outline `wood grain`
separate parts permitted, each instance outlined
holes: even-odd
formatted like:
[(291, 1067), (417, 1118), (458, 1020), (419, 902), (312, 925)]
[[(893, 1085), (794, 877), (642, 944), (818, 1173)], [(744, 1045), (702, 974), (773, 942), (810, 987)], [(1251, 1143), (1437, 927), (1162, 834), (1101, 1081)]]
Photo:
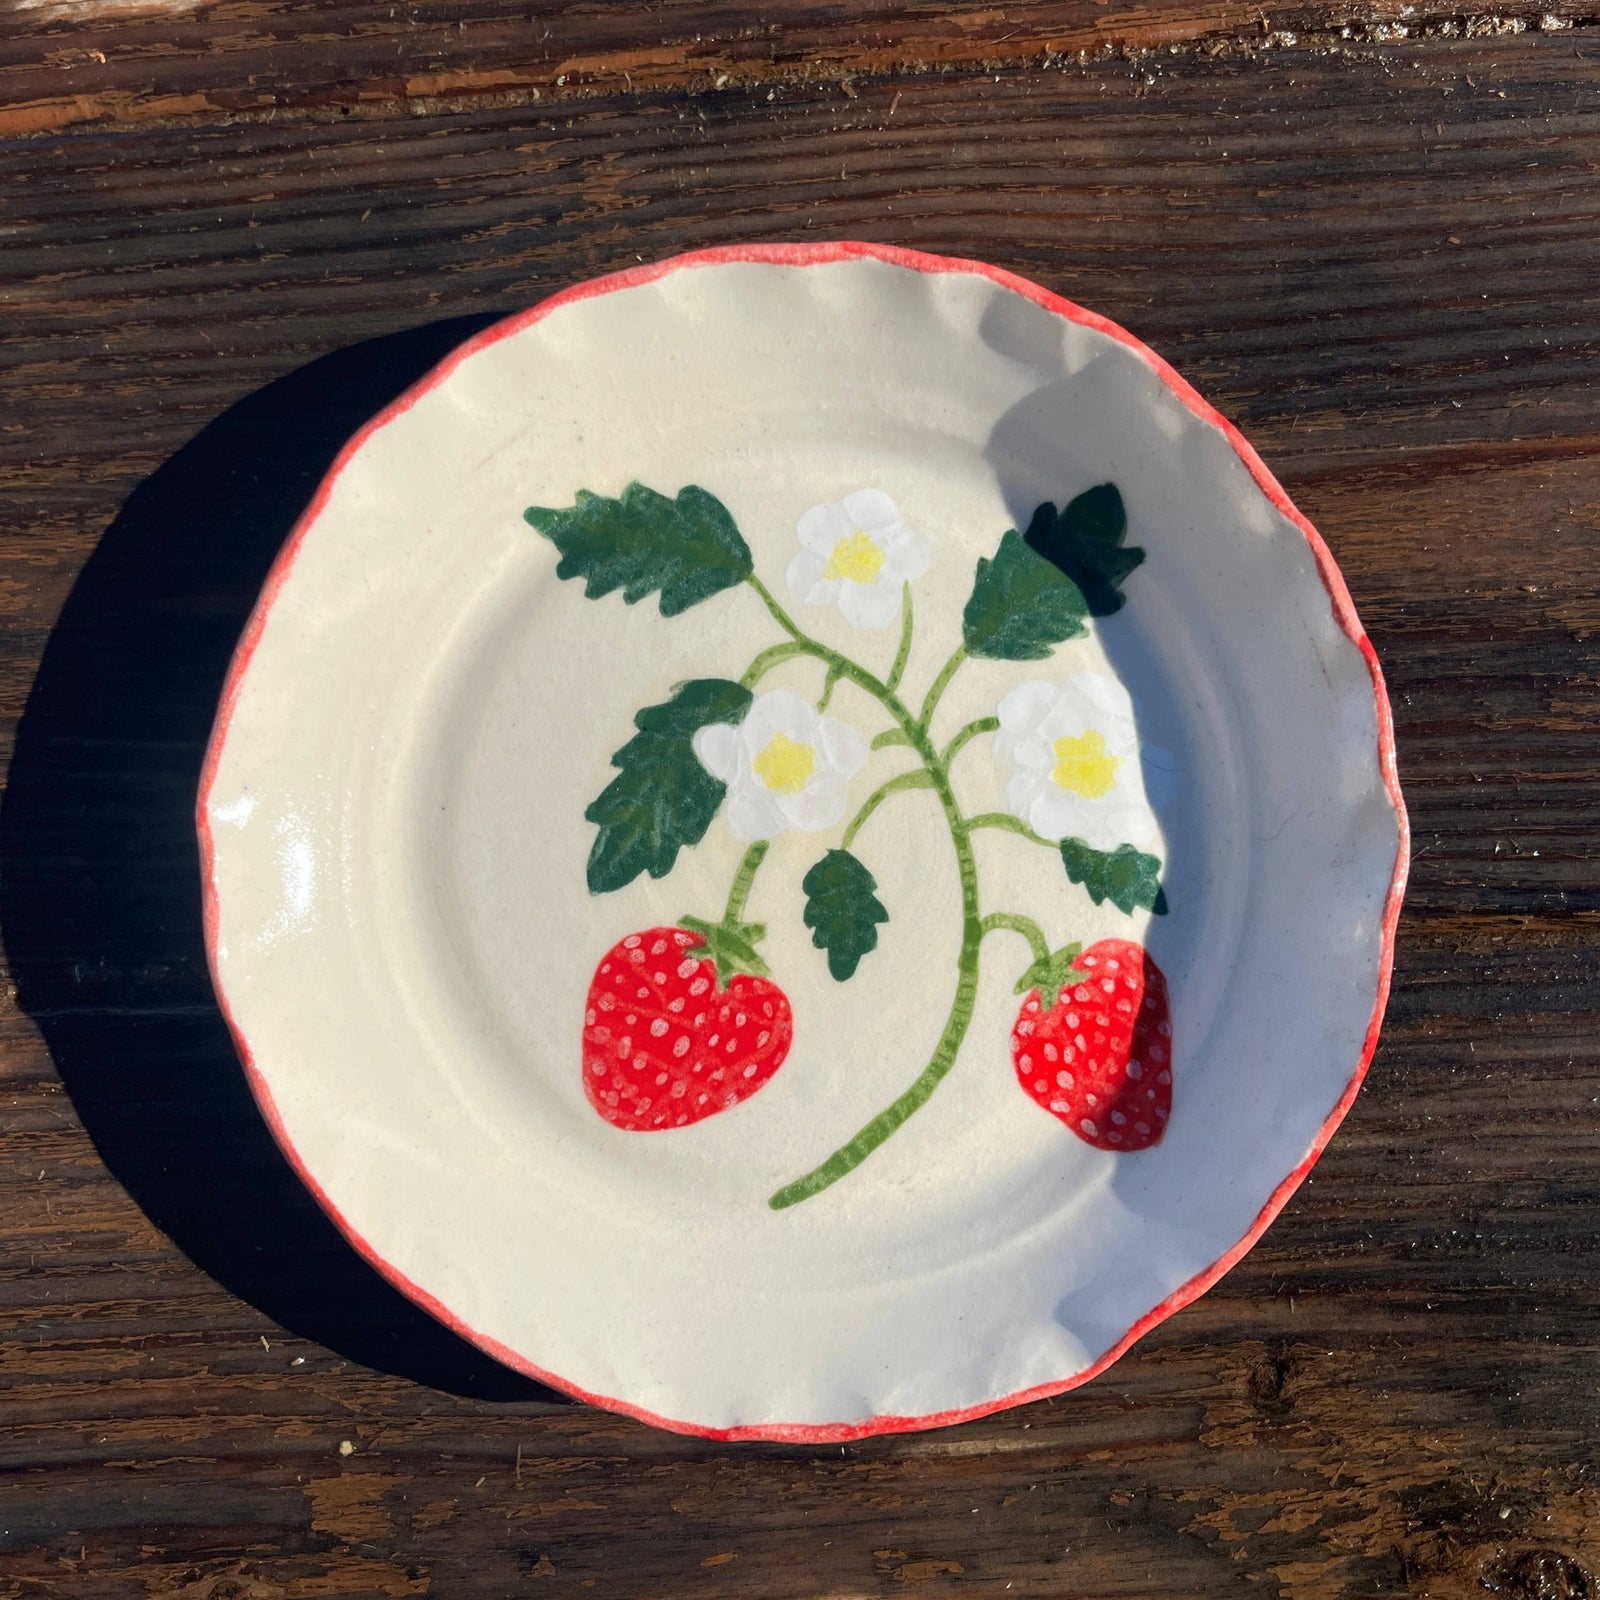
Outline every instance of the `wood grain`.
[(0, 35), (0, 136), (110, 120), (177, 120), (283, 109), (391, 113), (397, 100), (427, 111), (485, 96), (516, 104), (579, 100), (599, 93), (774, 88), (830, 81), (851, 86), (861, 77), (1065, 65), (1097, 57), (1185, 47), (1247, 52), (1316, 37), (1325, 42), (1489, 35), (1590, 24), (1600, 17), (1593, 0), (1515, 0), (1488, 12), (1463, 12), (1456, 0), (1293, 0), (1269, 7), (1251, 0), (1037, 0), (1004, 6), (869, 0), (851, 6), (787, 0), (754, 11), (734, 0), (621, 0), (601, 6), (569, 0), (530, 6), (505, 0), (388, 4), (291, 0), (15, 0), (10, 29)]
[[(1600, 1593), (1596, 1312), (1600, 1312), (1600, 791), (1594, 733), (1600, 677), (1600, 71), (1592, 28), (1246, 49), (980, 72), (973, 64), (700, 93), (599, 83), (583, 101), (413, 102), (395, 85), (347, 118), (325, 97), (349, 11), (327, 7), (328, 48), (284, 57), (277, 112), (195, 110), (0, 141), (0, 712), (16, 743), (0, 824), (0, 915), (16, 1002), (0, 1019), (0, 1598), (586, 1595), (804, 1600), (913, 1593), (1189, 1600), (1241, 1591), (1296, 1600), (1387, 1594), (1568, 1600)], [(249, 1104), (202, 970), (189, 805), (218, 681), (265, 564), (340, 441), (472, 327), (586, 275), (679, 249), (749, 238), (874, 237), (996, 260), (1124, 322), (1238, 420), (1333, 546), (1390, 675), (1417, 848), (1388, 1028), (1366, 1090), (1318, 1170), (1254, 1252), (1213, 1291), (1082, 1391), (951, 1431), (830, 1448), (706, 1445), (567, 1404), (493, 1367), (402, 1302), (351, 1256), (282, 1165)], [(212, 94), (179, 70), (226, 27), (272, 29), (288, 13), (220, 7), (77, 20), (42, 7), (21, 38), (160, 40), (174, 92)], [(942, 16), (872, 10), (809, 21), (849, 61), (867, 26)], [(617, 12), (612, 48), (651, 48), (687, 11)], [(402, 79), (433, 69), (430, 48), (401, 46)], [(613, 25), (573, 7), (572, 29)]]

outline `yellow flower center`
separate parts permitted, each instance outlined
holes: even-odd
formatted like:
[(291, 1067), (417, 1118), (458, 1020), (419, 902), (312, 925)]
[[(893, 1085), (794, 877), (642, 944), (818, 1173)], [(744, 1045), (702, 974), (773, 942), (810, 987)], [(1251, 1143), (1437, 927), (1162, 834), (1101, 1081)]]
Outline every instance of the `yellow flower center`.
[(1089, 799), (1099, 799), (1112, 788), (1121, 758), (1106, 754), (1104, 739), (1100, 732), (1092, 729), (1079, 736), (1063, 736), (1055, 741), (1053, 747), (1056, 763), (1051, 775), (1055, 783), (1063, 789)]
[(869, 584), (877, 579), (885, 561), (885, 554), (866, 533), (858, 530), (848, 537), (840, 538), (834, 546), (824, 573), (826, 579), (845, 579), (858, 584)]
[(793, 794), (803, 789), (813, 776), (816, 766), (816, 749), (811, 745), (793, 740), (776, 731), (765, 747), (752, 761), (752, 769), (770, 791), (780, 794)]

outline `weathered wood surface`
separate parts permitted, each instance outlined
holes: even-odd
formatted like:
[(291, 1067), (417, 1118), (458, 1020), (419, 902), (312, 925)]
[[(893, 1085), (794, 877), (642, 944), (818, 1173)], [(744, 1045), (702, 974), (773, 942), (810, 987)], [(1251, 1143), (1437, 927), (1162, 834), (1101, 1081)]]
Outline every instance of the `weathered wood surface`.
[[(85, 79), (90, 93), (132, 93), (117, 120), (0, 141), (0, 717), (18, 732), (0, 826), (0, 920), (16, 1001), (0, 1019), (0, 1597), (694, 1596), (806, 1600), (913, 1593), (1189, 1600), (1239, 1591), (1303, 1600), (1383, 1594), (1561, 1600), (1600, 1594), (1600, 1334), (1600, 788), (1595, 730), (1600, 672), (1600, 33), (1590, 26), (1373, 43), (1257, 44), (1258, 28), (1187, 53), (1000, 70), (871, 53), (902, 21), (1007, 52), (996, 13), (845, 8), (706, 9), (723, 39), (756, 37), (772, 17), (860, 72), (709, 93), (608, 79), (569, 104), (514, 93), (420, 113), (403, 80), (471, 66), (436, 43), (450, 17), (486, 36), (524, 13), (436, 8), (427, 45), (384, 34), (395, 70), (346, 118), (326, 85), (362, 81), (356, 8), (222, 6), (151, 14), (109, 6), (14, 13), (5, 71), (37, 47), (150, 53), (148, 75)], [(1213, 1291), (1079, 1393), (944, 1432), (820, 1449), (703, 1445), (560, 1402), (476, 1356), (393, 1295), (344, 1248), (273, 1152), (235, 1068), (203, 974), (189, 808), (211, 707), (233, 639), (276, 544), (344, 435), (480, 320), (610, 266), (730, 239), (862, 236), (995, 259), (1107, 313), (1150, 341), (1243, 426), (1333, 546), (1390, 674), (1417, 849), (1387, 1032), (1366, 1090), (1319, 1169), (1253, 1254)], [(648, 49), (692, 30), (689, 7), (550, 8), (550, 51)], [(224, 116), (234, 40), (255, 27), (272, 114)], [(1007, 10), (1042, 37), (1070, 7)], [(149, 113), (166, 75), (186, 105)]]

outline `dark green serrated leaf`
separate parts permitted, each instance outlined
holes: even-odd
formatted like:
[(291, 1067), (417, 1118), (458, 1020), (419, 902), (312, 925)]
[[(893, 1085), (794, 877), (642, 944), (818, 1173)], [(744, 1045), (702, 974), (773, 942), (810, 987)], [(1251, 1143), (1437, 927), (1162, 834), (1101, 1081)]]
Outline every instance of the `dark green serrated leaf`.
[(876, 947), (878, 940), (877, 924), (889, 921), (889, 913), (875, 895), (876, 879), (855, 856), (842, 849), (830, 850), (806, 875), (801, 885), (807, 897), (804, 915), (805, 924), (813, 930), (813, 944), (827, 952), (829, 971), (837, 981), (846, 981), (854, 974), (863, 956)]
[(704, 725), (740, 722), (753, 699), (750, 691), (737, 683), (719, 679), (702, 679), (679, 684), (667, 702), (642, 709), (634, 718), (638, 732), (611, 758), (620, 773), (585, 811), (585, 818), (600, 827), (588, 860), (587, 881), (592, 894), (617, 891), (644, 872), (659, 879), (671, 870), (679, 850), (701, 841), (726, 793), (726, 785), (706, 771), (693, 752), (692, 737)]
[(1017, 530), (1007, 530), (994, 557), (978, 559), (973, 589), (963, 613), (963, 637), (969, 655), (1011, 660), (1032, 660), (1048, 658), (1055, 645), (1083, 633), (1087, 606), (1079, 587), (1045, 558), (1030, 548)]
[(1165, 915), (1169, 907), (1160, 882), (1161, 861), (1126, 844), (1110, 852), (1095, 850), (1080, 839), (1068, 838), (1060, 841), (1060, 852), (1067, 875), (1072, 882), (1083, 885), (1096, 905), (1109, 900), (1127, 915), (1140, 908), (1149, 908), (1159, 915)]
[(529, 507), (524, 518), (562, 552), (556, 571), (561, 579), (584, 578), (588, 598), (598, 599), (619, 588), (630, 605), (659, 590), (661, 613), (670, 617), (747, 579), (754, 568), (751, 553), (728, 511), (713, 495), (695, 485), (685, 486), (673, 500), (635, 481), (615, 500), (581, 490), (571, 509)]
[(1120, 584), (1146, 558), (1143, 548), (1125, 546), (1126, 516), (1120, 491), (1110, 482), (1080, 493), (1059, 512), (1051, 502), (1038, 506), (1023, 537), (1026, 544), (1078, 586), (1093, 616), (1111, 615), (1125, 603)]

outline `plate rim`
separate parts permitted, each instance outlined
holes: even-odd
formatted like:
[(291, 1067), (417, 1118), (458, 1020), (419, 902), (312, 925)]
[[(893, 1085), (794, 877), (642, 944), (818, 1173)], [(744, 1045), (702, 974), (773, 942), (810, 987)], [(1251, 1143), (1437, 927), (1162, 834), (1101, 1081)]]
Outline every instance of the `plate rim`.
[[(1200, 1297), (1251, 1250), (1316, 1164), (1357, 1097), (1376, 1049), (1391, 984), (1396, 931), (1409, 870), (1410, 825), (1399, 782), (1392, 710), (1380, 664), (1328, 544), (1290, 498), (1246, 438), (1155, 351), (1119, 325), (1013, 272), (976, 260), (862, 240), (734, 244), (686, 252), (586, 279), (489, 325), (461, 344), (357, 430), (338, 452), (273, 562), (230, 661), (202, 766), (196, 804), (205, 952), (214, 993), (257, 1107), (288, 1164), (355, 1251), (387, 1282), (463, 1339), (509, 1368), (570, 1397), (668, 1431), (710, 1440), (829, 1444), (949, 1426), (1070, 1391), (1101, 1375), (1144, 1335)], [(383, 1256), (344, 1216), (297, 1151), (228, 998), (219, 957), (220, 908), (209, 802), (241, 689), (264, 628), (306, 538), (326, 507), (338, 478), (370, 438), (447, 380), (468, 358), (570, 304), (649, 284), (677, 271), (733, 264), (812, 266), (869, 259), (931, 275), (976, 274), (1064, 319), (1110, 337), (1140, 358), (1196, 419), (1220, 431), (1265, 497), (1304, 535), (1339, 627), (1367, 662), (1374, 695), (1380, 773), (1397, 825), (1396, 856), (1381, 916), (1377, 987), (1359, 1058), (1301, 1162), (1281, 1181), (1236, 1243), (1138, 1319), (1101, 1357), (1072, 1375), (965, 1407), (917, 1415), (877, 1414), (856, 1422), (811, 1424), (762, 1423), (715, 1427), (658, 1414), (624, 1399), (590, 1392), (473, 1327)]]

